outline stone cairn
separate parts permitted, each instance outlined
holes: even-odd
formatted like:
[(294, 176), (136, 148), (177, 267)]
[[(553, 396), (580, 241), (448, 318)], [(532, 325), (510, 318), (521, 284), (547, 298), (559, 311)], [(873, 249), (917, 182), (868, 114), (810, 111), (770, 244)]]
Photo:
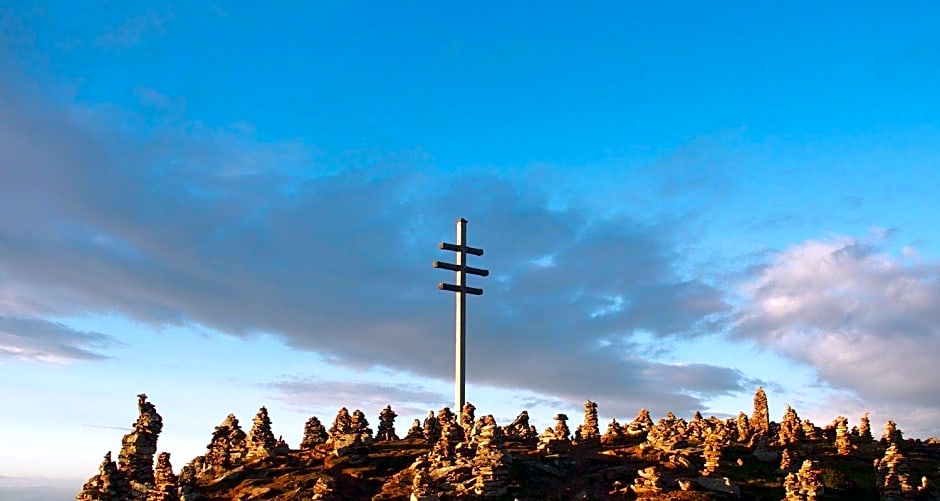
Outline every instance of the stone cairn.
[(822, 432), (820, 428), (815, 426), (809, 419), (803, 419), (802, 424), (803, 434), (806, 440), (813, 441), (818, 441), (822, 439)]
[(415, 419), (411, 427), (406, 434), (405, 439), (420, 439), (424, 438), (424, 432), (421, 423), (420, 419)]
[(461, 411), (460, 420), (460, 424), (464, 431), (465, 438), (469, 441), (473, 433), (475, 422), (475, 407), (471, 402), (466, 402)]
[(275, 456), (284, 456), (288, 455), (290, 451), (290, 447), (283, 438), (283, 436), (279, 436), (275, 444), (274, 451)]
[[(412, 471), (411, 500), (430, 501), (440, 501), (434, 491), (454, 491), (459, 488), (466, 492), (475, 483), (472, 477), (472, 466), (459, 458), (454, 454), (455, 442), (461, 442), (463, 430), (455, 419), (446, 422), (441, 436), (428, 453), (417, 457), (409, 469)], [(461, 438), (455, 441), (450, 438), (455, 435), (454, 430), (460, 430)]]
[(597, 404), (594, 402), (589, 400), (584, 403), (584, 421), (581, 427), (580, 435), (578, 439), (579, 443), (598, 443), (600, 438), (597, 410)]
[[(642, 434), (645, 461), (653, 461), (673, 472), (678, 467), (694, 470), (692, 463), (675, 461), (673, 456), (689, 458), (700, 449), (704, 462), (699, 479), (681, 479), (687, 484), (695, 483), (709, 491), (718, 485), (722, 450), (732, 442), (759, 444), (753, 455), (763, 462), (779, 461), (787, 501), (819, 499), (824, 492), (818, 462), (805, 460), (797, 472), (795, 465), (813, 452), (806, 440), (825, 440), (834, 445), (840, 455), (847, 455), (861, 443), (872, 440), (868, 412), (861, 418), (859, 427), (849, 432), (847, 418), (840, 416), (823, 430), (804, 420), (788, 405), (780, 424), (769, 422), (766, 395), (760, 387), (754, 397), (754, 413), (724, 420), (713, 417), (705, 420), (699, 411), (687, 422), (671, 413), (654, 425), (645, 408), (626, 426), (613, 419), (602, 437), (599, 432), (596, 404), (589, 400), (584, 404), (584, 420), (575, 435), (577, 444), (597, 443), (615, 447)], [(109, 451), (96, 474), (87, 481), (76, 498), (80, 501), (186, 501), (194, 499), (196, 480), (211, 468), (214, 475), (241, 465), (248, 459), (285, 455), (290, 451), (282, 438), (275, 441), (266, 407), (260, 408), (247, 435), (232, 413), (215, 429), (205, 454), (182, 468), (179, 477), (173, 474), (169, 453), (160, 453), (153, 468), (157, 437), (162, 429), (162, 419), (143, 393), (138, 396), (139, 415), (131, 432), (123, 437), (119, 462), (112, 461)], [(525, 410), (507, 427), (499, 427), (491, 414), (474, 420), (475, 407), (468, 403), (457, 416), (444, 406), (435, 416), (432, 410), (423, 425), (416, 419), (408, 434), (415, 438), (438, 434), (430, 452), (416, 462), (407, 481), (414, 479), (413, 499), (431, 499), (441, 496), (500, 498), (508, 494), (509, 466), (513, 459), (503, 444), (506, 439), (530, 440), (536, 433)], [(910, 468), (899, 448), (904, 446), (903, 435), (893, 421), (887, 421), (882, 439), (887, 446), (883, 458), (873, 460), (877, 485), (882, 500), (932, 499), (938, 491), (925, 477), (919, 486), (912, 486)], [(364, 413), (357, 409), (351, 414), (344, 406), (337, 414), (329, 433), (315, 415), (306, 422), (301, 451), (332, 442), (335, 452), (344, 446), (358, 453), (372, 442), (372, 432)], [(563, 459), (557, 463), (563, 465), (573, 442), (565, 413), (555, 415), (555, 426), (539, 436), (538, 448), (543, 459)], [(630, 487), (620, 483), (615, 492), (628, 495), (631, 488), (638, 498), (653, 498), (665, 491), (657, 466), (637, 471), (639, 476)], [(378, 441), (399, 440), (394, 428), (395, 412), (388, 405), (379, 413)], [(324, 476), (312, 490), (313, 499), (336, 499), (335, 482)], [(772, 459), (759, 458), (757, 452), (781, 452)], [(930, 439), (923, 447), (935, 446), (940, 440)], [(913, 449), (921, 446), (919, 440), (906, 443)]]
[(743, 412), (740, 411), (735, 421), (737, 435), (736, 437), (736, 441), (742, 443), (748, 443), (750, 436), (750, 426), (748, 416)]
[(686, 435), (688, 439), (703, 442), (708, 434), (709, 432), (709, 424), (703, 417), (700, 411), (696, 411), (691, 420), (687, 423)]
[(196, 472), (192, 463), (187, 463), (181, 469), (178, 478), (180, 501), (195, 501), (200, 497), (198, 493), (195, 492), (196, 480)]
[(781, 453), (781, 456), (779, 469), (783, 472), (789, 472), (792, 467), (794, 459), (794, 453), (789, 448), (785, 448)]
[(132, 499), (132, 489), (126, 478), (118, 470), (118, 465), (113, 461), (109, 450), (99, 467), (98, 474), (91, 477), (83, 486), (82, 490), (75, 498), (79, 501), (120, 501)]
[(271, 426), (271, 422), (266, 408), (263, 405), (253, 419), (253, 425), (247, 437), (247, 453), (246, 458), (250, 460), (254, 459), (263, 458), (275, 455), (275, 451), (277, 444), (277, 439), (275, 439)]
[(411, 501), (439, 501), (439, 498), (433, 494), (433, 485), (429, 474), (422, 469), (418, 469), (413, 476), (412, 487)]
[(568, 447), (570, 444), (570, 430), (567, 424), (568, 416), (562, 413), (558, 413), (554, 417), (556, 424), (554, 428), (547, 428), (539, 437), (539, 441), (537, 448), (542, 454), (554, 455), (563, 453), (568, 451)]
[(799, 471), (795, 473), (789, 473), (784, 480), (784, 487), (786, 492), (784, 501), (814, 501), (820, 498), (824, 492), (824, 487), (820, 477), (820, 470), (817, 462), (807, 459), (803, 463)]
[(423, 434), (425, 439), (430, 443), (435, 443), (440, 439), (442, 432), (441, 426), (432, 409), (428, 414), (423, 423)]
[(234, 414), (229, 414), (220, 425), (216, 426), (209, 444), (207, 446), (204, 468), (216, 467), (227, 468), (234, 466), (242, 462), (247, 453), (246, 436)]
[(859, 439), (860, 443), (865, 444), (871, 443), (874, 440), (871, 431), (869, 412), (867, 412), (860, 418), (859, 431)]
[(238, 420), (231, 414), (216, 428), (205, 455), (194, 458), (192, 462), (184, 466), (179, 477), (173, 474), (169, 453), (160, 453), (154, 469), (151, 450), (155, 450), (157, 437), (162, 427), (162, 420), (152, 403), (147, 403), (145, 394), (139, 394), (138, 399), (139, 417), (135, 423), (133, 431), (122, 438), (122, 456), (118, 463), (113, 462), (109, 451), (99, 468), (99, 473), (90, 479), (75, 498), (81, 501), (129, 501), (188, 501), (196, 499), (192, 489), (198, 475), (218, 473), (220, 469), (226, 469), (241, 463), (246, 452), (245, 435), (238, 425)]
[(654, 422), (651, 417), (649, 411), (642, 407), (638, 412), (638, 414), (630, 424), (626, 425), (624, 432), (631, 437), (638, 437), (645, 438), (646, 434), (653, 428)]
[[(441, 430), (439, 438), (433, 445), (431, 451), (417, 458), (409, 469), (413, 472), (411, 495), (412, 500), (428, 501), (440, 499), (433, 493), (438, 488), (444, 491), (460, 493), (468, 493), (477, 482), (472, 476), (473, 464), (469, 462), (466, 454), (470, 446), (463, 442), (464, 436), (463, 430), (456, 416), (446, 407), (440, 410), (437, 416), (433, 418)], [(462, 449), (462, 454), (456, 454), (458, 448)]]
[(328, 440), (329, 436), (326, 429), (316, 416), (313, 416), (305, 422), (303, 438), (299, 448), (303, 451), (311, 451), (315, 449), (317, 445), (325, 444)]
[(351, 432), (372, 438), (372, 431), (369, 427), (369, 424), (363, 411), (357, 409), (353, 411), (350, 421)]
[(786, 446), (798, 443), (805, 438), (803, 431), (801, 420), (794, 409), (788, 405), (781, 421), (777, 441), (779, 445)]
[(883, 458), (872, 461), (876, 472), (876, 487), (882, 501), (898, 501), (912, 498), (914, 491), (910, 483), (910, 468), (905, 457), (900, 451), (896, 443), (889, 443)]
[[(750, 428), (753, 435), (761, 437), (767, 436), (770, 431), (770, 424), (768, 404), (766, 394), (761, 386), (755, 391), (754, 400), (754, 406), (752, 415), (749, 421)], [(754, 441), (754, 437), (752, 435), (751, 440)]]
[(678, 418), (671, 412), (668, 412), (665, 418), (658, 421), (649, 431), (646, 437), (646, 442), (640, 446), (644, 449), (656, 449), (662, 451), (670, 451), (685, 444), (687, 440), (688, 424), (684, 419)]
[(363, 448), (371, 444), (373, 440), (372, 431), (368, 426), (368, 421), (362, 411), (356, 408), (350, 416), (347, 407), (342, 407), (338, 412), (329, 433), (335, 456), (341, 456), (363, 452)]
[(637, 470), (638, 476), (630, 487), (636, 495), (638, 499), (656, 499), (664, 490), (660, 474), (656, 466), (651, 466), (643, 469)]
[(157, 441), (163, 425), (161, 416), (157, 413), (154, 405), (146, 401), (147, 397), (144, 393), (138, 395), (138, 404), (139, 416), (133, 425), (133, 430), (122, 438), (122, 446), (118, 461), (119, 468), (129, 481), (143, 484), (152, 485), (154, 481), (153, 462), (157, 449)]
[(732, 439), (733, 421), (727, 423), (715, 417), (712, 417), (708, 420), (702, 420), (696, 426), (702, 430), (703, 451), (702, 456), (704, 461), (704, 465), (701, 471), (702, 476), (709, 477), (713, 477), (720, 470), (720, 460), (723, 449), (731, 443)]
[(384, 441), (399, 440), (394, 427), (394, 421), (397, 416), (389, 404), (380, 412), (379, 419), (379, 424), (376, 437), (376, 441)]
[(502, 444), (502, 433), (492, 415), (486, 415), (473, 438), (476, 448), (473, 460), (472, 474), (475, 478), (473, 492), (478, 496), (485, 498), (501, 498), (507, 494), (510, 470), (511, 456)]
[(896, 424), (893, 420), (889, 420), (886, 424), (881, 440), (882, 444), (899, 444), (903, 442), (903, 433), (897, 428)]
[(163, 452), (158, 455), (154, 474), (155, 480), (153, 489), (148, 492), (147, 501), (180, 501), (179, 490), (179, 481), (177, 476), (173, 473), (172, 466), (170, 462), (170, 453)]
[(846, 455), (850, 454), (853, 448), (849, 431), (847, 418), (839, 415), (835, 420), (833, 424), (835, 431), (835, 435), (834, 444), (839, 455)]
[(512, 423), (503, 429), (506, 439), (510, 440), (526, 442), (539, 437), (536, 429), (529, 424), (529, 416), (527, 410), (522, 410)]
[(605, 446), (612, 447), (623, 445), (626, 441), (627, 437), (622, 427), (615, 418), (612, 418), (606, 429), (604, 434), (600, 437), (600, 443)]
[(158, 436), (162, 429), (162, 419), (152, 403), (147, 402), (146, 394), (138, 394), (138, 418), (133, 425), (132, 431), (122, 437), (122, 446), (117, 464), (113, 461), (110, 451), (105, 455), (104, 460), (99, 467), (99, 473), (88, 480), (76, 498), (81, 501), (106, 500), (146, 499), (148, 491), (154, 487), (154, 469), (153, 459), (156, 452)]
[(557, 439), (566, 441), (570, 441), (570, 430), (567, 424), (568, 416), (562, 413), (558, 413), (553, 418), (556, 422), (556, 424), (553, 431)]
[(319, 477), (311, 489), (312, 495), (311, 500), (316, 501), (331, 501), (340, 499), (335, 492), (336, 488), (335, 481), (325, 477)]
[(338, 412), (329, 431), (330, 439), (335, 440), (341, 436), (352, 432), (351, 417), (347, 408), (343, 406)]
[(463, 427), (458, 423), (456, 415), (447, 407), (442, 407), (436, 416), (436, 420), (441, 431), (439, 438), (432, 449), (431, 455), (446, 461), (451, 462), (455, 459), (455, 449), (464, 439)]
[(704, 461), (704, 465), (701, 471), (702, 476), (708, 477), (713, 476), (718, 472), (720, 465), (720, 458), (722, 450), (722, 441), (720, 436), (716, 433), (711, 433), (706, 436), (704, 443), (702, 456)]

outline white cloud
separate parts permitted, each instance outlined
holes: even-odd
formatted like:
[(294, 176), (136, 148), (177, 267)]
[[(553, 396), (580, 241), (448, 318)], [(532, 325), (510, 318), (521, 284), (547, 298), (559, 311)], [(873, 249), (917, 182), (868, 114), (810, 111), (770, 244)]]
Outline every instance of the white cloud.
[(914, 262), (891, 255), (880, 247), (881, 239), (867, 241), (844, 237), (833, 237), (826, 240), (810, 240), (779, 253), (767, 266), (757, 269), (742, 291), (745, 303), (733, 326), (732, 335), (751, 339), (764, 346), (814, 368), (821, 379), (834, 387), (851, 391), (883, 416), (900, 420), (909, 415), (917, 421), (910, 424), (923, 433), (938, 433), (936, 418), (940, 417), (940, 372), (934, 356), (940, 351), (940, 269), (936, 262), (920, 261)]
[[(493, 175), (447, 173), (395, 154), (362, 167), (317, 164), (313, 148), (299, 142), (263, 143), (253, 137), (249, 127), (213, 128), (178, 117), (155, 127), (122, 111), (53, 106), (0, 77), (0, 93), (11, 106), (0, 109), (0, 185), (0, 308), (0, 314), (32, 314), (37, 321), (90, 314), (120, 315), (151, 326), (196, 324), (240, 337), (269, 332), (295, 348), (314, 351), (353, 367), (384, 366), (426, 377), (450, 378), (452, 360), (451, 331), (452, 298), (436, 290), (436, 283), (448, 277), (430, 266), (431, 260), (450, 258), (436, 249), (436, 242), (451, 239), (455, 214), (470, 219), (470, 243), (486, 248), (486, 255), (471, 264), (492, 270), (492, 277), (470, 283), (487, 290), (483, 298), (471, 298), (468, 351), (476, 384), (523, 389), (580, 403), (586, 398), (619, 403), (626, 412), (640, 405), (683, 413), (701, 407), (703, 397), (742, 390), (742, 373), (712, 365), (662, 367), (629, 351), (636, 331), (660, 340), (698, 336), (728, 309), (721, 292), (703, 281), (678, 275), (680, 237), (671, 225), (642, 222), (627, 216), (597, 217), (578, 209), (553, 210), (536, 183), (525, 186)], [(551, 267), (532, 264), (551, 255)], [(623, 298), (612, 309), (611, 298)]]

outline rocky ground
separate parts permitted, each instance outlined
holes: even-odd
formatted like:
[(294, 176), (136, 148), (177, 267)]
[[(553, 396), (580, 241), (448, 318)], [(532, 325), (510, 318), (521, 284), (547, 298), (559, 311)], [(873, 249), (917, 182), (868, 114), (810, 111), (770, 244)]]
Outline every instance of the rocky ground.
[(766, 398), (759, 389), (753, 415), (724, 420), (694, 415), (689, 421), (669, 415), (655, 423), (644, 410), (629, 424), (610, 423), (602, 435), (598, 428), (595, 403), (587, 401), (583, 423), (571, 435), (565, 415), (556, 415), (556, 426), (537, 435), (524, 412), (512, 423), (500, 427), (491, 416), (475, 417), (475, 409), (469, 403), (458, 417), (446, 408), (413, 425), (403, 439), (394, 430), (394, 410), (382, 410), (378, 434), (373, 434), (363, 413), (341, 410), (328, 431), (315, 417), (308, 422), (301, 447), (294, 450), (272, 436), (266, 410), (262, 407), (247, 434), (232, 415), (214, 430), (206, 455), (195, 458), (174, 475), (166, 452), (157, 456), (156, 467), (150, 471), (161, 419), (144, 395), (138, 400), (142, 415), (124, 441), (118, 463), (108, 457), (76, 498), (82, 501), (97, 500), (358, 500), (533, 499), (541, 500), (610, 499), (668, 499), (681, 500), (940, 499), (935, 485), (940, 479), (940, 440), (906, 440), (893, 422), (887, 424), (882, 439), (872, 438), (866, 416), (852, 429), (841, 416), (823, 429), (801, 419), (789, 408), (780, 424), (767, 418)]

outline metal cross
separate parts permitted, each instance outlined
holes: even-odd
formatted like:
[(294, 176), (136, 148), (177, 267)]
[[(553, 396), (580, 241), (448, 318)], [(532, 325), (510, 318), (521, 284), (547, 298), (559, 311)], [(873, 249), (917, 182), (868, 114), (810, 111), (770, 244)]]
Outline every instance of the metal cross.
[(466, 255), (483, 256), (483, 249), (466, 246), (466, 233), (467, 219), (461, 218), (457, 220), (456, 244), (440, 243), (439, 249), (456, 252), (457, 264), (435, 261), (432, 267), (455, 271), (455, 284), (439, 283), (439, 289), (456, 293), (455, 322), (456, 345), (455, 362), (455, 411), (459, 413), (462, 409), (465, 401), (465, 390), (466, 372), (465, 368), (466, 326), (466, 294), (482, 295), (483, 289), (466, 286), (466, 273), (487, 277), (490, 271), (483, 269), (466, 266)]

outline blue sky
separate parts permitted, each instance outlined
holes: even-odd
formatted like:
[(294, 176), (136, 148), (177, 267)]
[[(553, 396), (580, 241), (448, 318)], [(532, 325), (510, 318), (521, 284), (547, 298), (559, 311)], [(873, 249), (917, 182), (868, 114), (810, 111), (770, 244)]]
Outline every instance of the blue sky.
[(597, 400), (602, 416), (628, 420), (638, 409), (728, 415), (747, 408), (756, 385), (768, 387), (772, 414), (779, 417), (788, 403), (820, 425), (870, 409), (875, 423), (893, 419), (914, 436), (940, 435), (937, 375), (931, 356), (940, 348), (937, 206), (940, 123), (940, 9), (933, 3), (881, 4), (599, 3), (575, 7), (548, 3), (479, 3), (463, 8), (416, 2), (383, 5), (328, 2), (260, 6), (252, 3), (7, 3), (0, 7), (0, 336), (0, 399), (18, 410), (0, 416), (0, 448), (27, 451), (0, 464), (2, 476), (87, 478), (135, 419), (135, 394), (146, 391), (167, 423), (160, 443), (177, 468), (202, 451), (212, 429), (230, 412), (247, 421), (262, 404), (270, 409), (276, 432), (295, 446), (310, 414), (330, 421), (340, 406), (361, 407), (370, 417), (390, 402), (401, 416), (399, 426), (451, 402), (452, 297), (435, 289), (447, 276), (431, 267), (439, 241), (452, 241), (456, 217), (470, 219), (470, 242), (487, 249), (474, 263), (493, 272), (477, 282), (487, 293), (469, 300), (468, 399), (504, 421), (526, 408), (541, 426), (559, 410), (575, 416), (585, 399)]

